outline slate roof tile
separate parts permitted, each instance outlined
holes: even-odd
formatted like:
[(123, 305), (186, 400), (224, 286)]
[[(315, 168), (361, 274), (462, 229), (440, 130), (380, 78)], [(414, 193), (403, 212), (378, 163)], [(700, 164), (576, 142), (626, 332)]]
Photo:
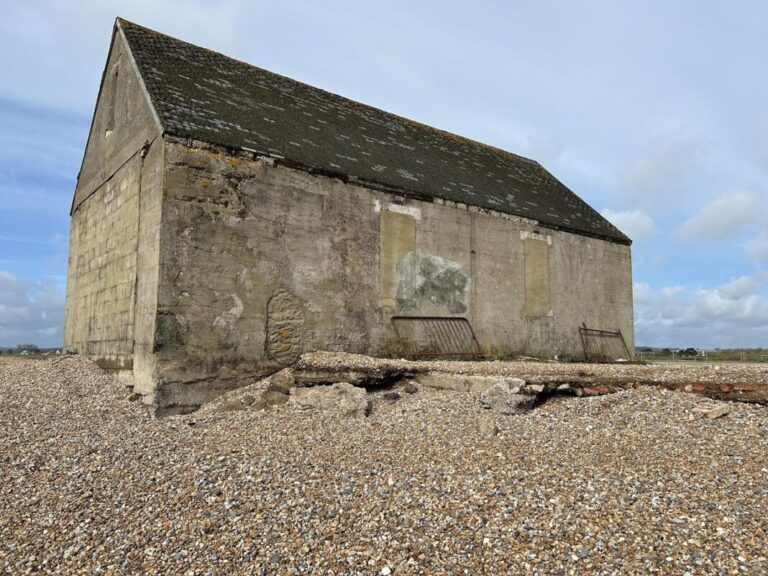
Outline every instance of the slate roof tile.
[(118, 19), (165, 133), (237, 149), (264, 147), (259, 151), (276, 153), (294, 163), (318, 170), (337, 172), (400, 190), (403, 194), (420, 198), (437, 197), (535, 220), (544, 225), (630, 245), (628, 238), (535, 161), (359, 103), (125, 21)]

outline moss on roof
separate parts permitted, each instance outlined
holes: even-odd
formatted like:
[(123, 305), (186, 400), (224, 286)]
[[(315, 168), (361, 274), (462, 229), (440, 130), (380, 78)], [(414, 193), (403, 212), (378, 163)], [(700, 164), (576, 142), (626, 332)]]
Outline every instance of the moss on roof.
[(118, 19), (165, 133), (233, 148), (246, 148), (281, 157), (308, 168), (351, 176), (399, 190), (405, 195), (423, 198), (442, 198), (535, 220), (543, 225), (628, 244), (628, 238), (535, 161), (379, 110), (122, 20)]

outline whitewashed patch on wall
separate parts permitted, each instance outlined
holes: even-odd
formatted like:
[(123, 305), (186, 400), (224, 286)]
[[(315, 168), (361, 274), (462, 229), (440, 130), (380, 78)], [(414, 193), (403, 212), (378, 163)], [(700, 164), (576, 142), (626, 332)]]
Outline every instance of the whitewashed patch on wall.
[(468, 275), (464, 272), (461, 265), (455, 262), (438, 256), (413, 251), (397, 263), (398, 284), (396, 298), (399, 309), (403, 311), (417, 311), (429, 306), (444, 307), (449, 314), (464, 314), (467, 310), (468, 296), (470, 283)]

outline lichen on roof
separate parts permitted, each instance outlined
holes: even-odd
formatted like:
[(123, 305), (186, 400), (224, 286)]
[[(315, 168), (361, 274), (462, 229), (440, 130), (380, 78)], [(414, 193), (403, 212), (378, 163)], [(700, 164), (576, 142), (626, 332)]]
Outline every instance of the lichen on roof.
[(632, 241), (535, 161), (359, 103), (137, 25), (118, 18), (117, 25), (123, 31), (165, 133), (235, 149), (246, 148), (283, 157), (296, 164), (320, 171), (340, 173), (400, 191), (405, 195), (420, 198), (441, 198), (539, 221), (541, 225), (628, 244)]

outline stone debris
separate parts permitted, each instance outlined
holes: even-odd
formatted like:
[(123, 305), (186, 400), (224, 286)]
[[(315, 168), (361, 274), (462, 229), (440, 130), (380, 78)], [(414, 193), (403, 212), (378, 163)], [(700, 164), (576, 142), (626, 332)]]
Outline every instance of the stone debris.
[(523, 394), (518, 394), (519, 387), (510, 387), (509, 383), (504, 382), (500, 382), (480, 394), (479, 399), (481, 406), (486, 409), (506, 415), (517, 414), (521, 414), (530, 410), (533, 406), (536, 400), (536, 396)]
[(725, 416), (731, 412), (731, 406), (727, 404), (720, 404), (712, 408), (702, 408), (694, 410), (695, 413), (699, 413), (708, 419), (713, 420)]
[(410, 394), (414, 394), (418, 392), (419, 390), (419, 386), (415, 383), (411, 381), (409, 381), (404, 385), (403, 389), (406, 393)]
[[(698, 395), (643, 386), (602, 396), (555, 395), (527, 414), (506, 416), (484, 410), (476, 395), (426, 387), (395, 402), (380, 401), (369, 418), (349, 418), (287, 402), (268, 410), (209, 411), (207, 407), (191, 415), (154, 419), (140, 402), (129, 402), (125, 387), (83, 358), (65, 357), (56, 360), (0, 359), (0, 571), (5, 574), (312, 574), (390, 574), (675, 575), (767, 574), (768, 562), (768, 407), (734, 402), (727, 417), (711, 420), (696, 414), (723, 404)], [(221, 402), (255, 403), (268, 380), (228, 394)]]
[[(292, 369), (292, 376), (296, 386), (304, 386), (327, 385), (343, 382), (356, 386), (370, 388), (385, 387), (411, 377), (413, 372), (407, 367), (400, 366), (386, 362), (377, 362), (375, 359), (360, 355), (337, 353), (341, 357), (346, 358), (346, 362), (315, 362), (311, 355), (303, 355)], [(360, 361), (366, 358), (370, 361)]]
[(523, 388), (526, 384), (524, 380), (517, 378), (506, 378), (495, 376), (489, 376), (469, 374), (455, 374), (436, 371), (427, 371), (416, 375), (415, 379), (420, 385), (441, 389), (481, 394), (494, 387), (500, 385), (512, 389), (516, 387), (518, 391)]
[(288, 394), (292, 388), (296, 387), (296, 383), (293, 370), (288, 368), (276, 373), (269, 377), (269, 389), (275, 391)]
[(478, 429), (481, 435), (487, 438), (491, 438), (496, 436), (500, 433), (500, 429), (494, 418), (487, 416), (481, 416), (478, 420)]
[(711, 420), (717, 419), (730, 413), (731, 409), (727, 404), (723, 404), (706, 412), (706, 417)]
[(370, 401), (364, 388), (357, 387), (345, 382), (341, 382), (328, 386), (321, 385), (310, 387), (292, 389), (289, 398), (290, 402), (304, 409), (317, 409), (347, 417), (367, 416), (371, 409)]
[[(565, 384), (569, 393), (588, 396), (605, 394), (618, 390), (648, 385), (698, 393), (722, 400), (735, 400), (768, 404), (768, 364), (715, 364), (703, 362), (643, 364), (599, 364), (522, 361), (477, 361), (378, 359), (360, 355), (331, 352), (315, 352), (302, 355), (295, 368), (300, 370), (361, 371), (415, 374), (419, 382), (431, 379), (435, 382), (445, 381), (442, 387), (457, 389), (455, 382), (481, 381), (482, 377), (518, 378), (526, 382), (527, 392), (550, 393)], [(457, 376), (449, 380), (447, 375)], [(433, 379), (429, 374), (438, 374)]]

